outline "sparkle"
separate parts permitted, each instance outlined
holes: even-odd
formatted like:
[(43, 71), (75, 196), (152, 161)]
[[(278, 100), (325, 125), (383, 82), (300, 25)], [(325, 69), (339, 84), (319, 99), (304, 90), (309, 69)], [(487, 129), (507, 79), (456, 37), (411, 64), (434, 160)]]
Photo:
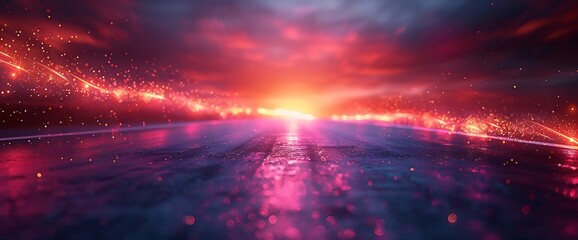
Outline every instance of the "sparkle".
[(457, 222), (458, 218), (458, 216), (454, 213), (452, 213), (448, 215), (447, 219), (449, 223), (453, 224)]

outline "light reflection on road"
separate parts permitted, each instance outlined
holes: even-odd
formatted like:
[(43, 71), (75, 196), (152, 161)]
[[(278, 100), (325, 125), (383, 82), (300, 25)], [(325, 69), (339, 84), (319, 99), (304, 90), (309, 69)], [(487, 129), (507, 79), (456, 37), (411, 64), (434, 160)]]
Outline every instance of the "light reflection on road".
[(53, 239), (77, 237), (88, 233), (95, 238), (166, 238), (301, 239), (402, 238), (413, 239), (457, 237), (506, 238), (573, 238), (578, 236), (578, 220), (576, 154), (574, 150), (496, 141), (473, 140), (463, 136), (451, 136), (397, 129), (342, 123), (262, 120), (250, 121), (195, 123), (172, 128), (161, 128), (145, 131), (120, 132), (12, 142), (0, 148), (0, 221), (0, 236), (18, 239), (35, 239), (41, 235)]

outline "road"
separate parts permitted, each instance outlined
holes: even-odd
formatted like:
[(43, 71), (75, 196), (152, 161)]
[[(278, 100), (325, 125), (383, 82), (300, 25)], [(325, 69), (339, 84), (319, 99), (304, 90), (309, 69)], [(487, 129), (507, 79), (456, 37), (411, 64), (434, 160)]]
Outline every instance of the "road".
[(321, 121), (271, 120), (245, 120), (241, 121), (212, 121), (160, 126), (144, 130), (107, 132), (47, 138), (24, 139), (0, 142), (0, 239), (339, 239), (515, 239), (576, 239), (578, 235), (578, 166), (576, 150), (564, 149), (390, 127)]

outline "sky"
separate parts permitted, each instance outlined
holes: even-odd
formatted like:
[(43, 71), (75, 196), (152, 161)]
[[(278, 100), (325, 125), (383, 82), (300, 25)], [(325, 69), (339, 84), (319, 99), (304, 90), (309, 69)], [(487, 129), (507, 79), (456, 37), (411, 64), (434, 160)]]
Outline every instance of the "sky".
[[(17, 0), (0, 2), (0, 51), (11, 57), (3, 60), (14, 64), (18, 61), (46, 71), (51, 69), (77, 75), (97, 86), (136, 88), (157, 90), (166, 95), (168, 91), (179, 91), (188, 97), (223, 105), (290, 109), (322, 116), (337, 114), (378, 113), (404, 108), (426, 111), (495, 112), (520, 112), (538, 115), (551, 115), (571, 121), (576, 118), (578, 78), (578, 1), (533, 1), (435, 0), (377, 1), (329, 0), (311, 1), (220, 0), (195, 1), (175, 0), (161, 1), (147, 0), (47, 1)], [(5, 102), (33, 105), (51, 104), (73, 106), (79, 102), (88, 105), (87, 100), (79, 101), (69, 89), (64, 95), (53, 89), (45, 94), (35, 90), (31, 92), (28, 88), (3, 96)], [(3, 82), (10, 82), (14, 67), (4, 64), (0, 69)], [(43, 78), (59, 78), (42, 74), (33, 81), (28, 73), (28, 83), (40, 84)], [(64, 79), (69, 82), (76, 78), (66, 75)], [(31, 61), (43, 63), (47, 68), (40, 67)]]

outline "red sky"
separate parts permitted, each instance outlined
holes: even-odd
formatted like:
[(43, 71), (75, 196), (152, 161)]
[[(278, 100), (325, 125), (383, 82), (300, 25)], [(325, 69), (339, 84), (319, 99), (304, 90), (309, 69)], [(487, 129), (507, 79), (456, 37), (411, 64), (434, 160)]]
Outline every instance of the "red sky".
[[(565, 108), (578, 102), (576, 97), (578, 66), (578, 3), (571, 1), (467, 1), (463, 0), (401, 1), (262, 1), (258, 0), (238, 1), (152, 1), (115, 0), (95, 1), (42, 1), (20, 0), (1, 4), (0, 22), (4, 24), (2, 33), (4, 51), (11, 40), (29, 43), (41, 41), (51, 46), (43, 55), (58, 55), (57, 61), (66, 66), (72, 58), (91, 66), (88, 70), (125, 85), (133, 81), (161, 83), (169, 82), (172, 76), (186, 90), (200, 88), (235, 94), (245, 103), (256, 106), (288, 108), (320, 115), (364, 111), (385, 111), (394, 99), (403, 98), (401, 102), (411, 108), (456, 108), (468, 111), (477, 111), (483, 107), (499, 109), (525, 108), (525, 111), (544, 113)], [(155, 70), (169, 68), (168, 74), (134, 73), (128, 81), (118, 74), (128, 69), (138, 72), (135, 68)]]

